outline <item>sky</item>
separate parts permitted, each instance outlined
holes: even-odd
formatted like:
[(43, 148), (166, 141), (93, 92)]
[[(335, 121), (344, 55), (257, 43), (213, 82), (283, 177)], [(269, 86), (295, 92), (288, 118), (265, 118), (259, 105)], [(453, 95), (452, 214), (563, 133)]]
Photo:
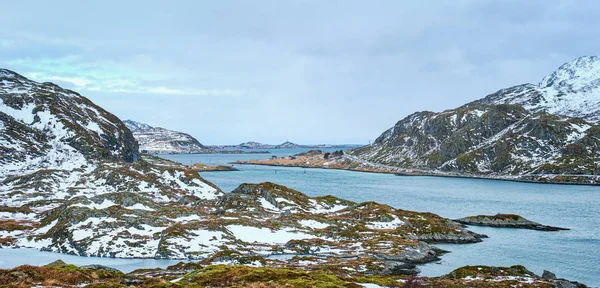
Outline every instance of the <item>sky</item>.
[(262, 1), (41, 1), (6, 1), (0, 11), (0, 67), (9, 69), (40, 82), (50, 81), (78, 92), (123, 120), (129, 119), (191, 134), (204, 144), (235, 144), (248, 141), (278, 144), (287, 140), (301, 144), (346, 143), (366, 144), (409, 114), (422, 110), (441, 111), (457, 107), (503, 88), (524, 83), (536, 83), (563, 63), (583, 55), (600, 55), (600, 1), (519, 1), (463, 0), (441, 1), (327, 1)]

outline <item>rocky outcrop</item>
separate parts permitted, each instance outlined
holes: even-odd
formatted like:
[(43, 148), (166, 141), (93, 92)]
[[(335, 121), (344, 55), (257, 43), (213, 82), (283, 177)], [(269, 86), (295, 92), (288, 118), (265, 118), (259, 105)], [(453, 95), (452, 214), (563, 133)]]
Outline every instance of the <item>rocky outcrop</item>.
[[(448, 279), (469, 281), (468, 287), (475, 287), (501, 287), (502, 281), (513, 281), (513, 283), (523, 283), (517, 286), (527, 285), (526, 282), (533, 287), (555, 287), (584, 288), (588, 286), (577, 282), (562, 279), (558, 279), (550, 272), (546, 271), (542, 277), (538, 276), (521, 265), (516, 265), (509, 267), (479, 266), (467, 266), (459, 268), (440, 278), (443, 279)], [(491, 283), (495, 283), (501, 286), (496, 286)], [(453, 282), (444, 282), (448, 284)]]
[(471, 216), (453, 220), (461, 224), (470, 225), (483, 226), (505, 228), (515, 228), (535, 230), (544, 231), (553, 231), (568, 230), (570, 229), (543, 225), (539, 223), (528, 220), (518, 215), (512, 214), (498, 214), (494, 215), (485, 215)]

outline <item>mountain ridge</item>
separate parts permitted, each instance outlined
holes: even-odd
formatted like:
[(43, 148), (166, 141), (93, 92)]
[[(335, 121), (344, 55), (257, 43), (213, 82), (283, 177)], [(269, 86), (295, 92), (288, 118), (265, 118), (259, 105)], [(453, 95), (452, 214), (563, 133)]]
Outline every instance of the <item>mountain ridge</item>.
[(547, 75), (537, 84), (523, 84), (502, 89), (472, 103), (485, 104), (518, 104), (533, 112), (545, 112), (573, 117), (580, 117), (593, 122), (598, 122), (600, 118), (600, 58), (595, 56), (583, 56), (563, 64), (556, 70)]
[(274, 144), (265, 144), (254, 141), (250, 141), (242, 143), (235, 145), (209, 145), (207, 146), (216, 149), (229, 149), (227, 150), (236, 149), (285, 149), (308, 148), (345, 148), (358, 147), (362, 145), (348, 144), (318, 144), (312, 145), (298, 144), (288, 141), (276, 145)]
[(124, 122), (127, 127), (132, 131), (133, 135), (140, 145), (140, 150), (146, 153), (155, 154), (183, 154), (206, 153), (216, 153), (215, 150), (203, 145), (195, 138), (189, 134), (160, 127), (154, 127), (147, 124), (130, 120), (125, 120)]

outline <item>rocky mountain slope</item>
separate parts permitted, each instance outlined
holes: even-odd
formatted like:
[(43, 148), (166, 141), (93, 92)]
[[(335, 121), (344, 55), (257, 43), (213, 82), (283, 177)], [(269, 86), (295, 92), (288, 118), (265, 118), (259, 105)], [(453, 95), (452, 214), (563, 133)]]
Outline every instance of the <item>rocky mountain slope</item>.
[[(349, 152), (350, 156), (371, 164), (419, 170), (424, 173), (465, 176), (505, 178), (518, 180), (592, 184), (599, 182), (597, 167), (600, 163), (600, 129), (595, 121), (600, 112), (595, 105), (600, 105), (600, 94), (596, 92), (596, 84), (600, 83), (600, 66), (596, 57), (583, 57), (566, 64), (548, 76), (537, 87), (530, 84), (502, 90), (483, 99), (457, 108), (438, 113), (428, 111), (415, 113), (401, 120), (393, 127), (386, 131), (371, 144)], [(586, 95), (585, 101), (580, 99), (581, 95)]]
[(182, 132), (179, 132), (158, 127), (153, 127), (149, 125), (130, 120), (125, 120), (124, 123), (133, 133), (133, 135), (138, 142), (140, 147), (140, 150), (146, 153), (159, 154), (177, 154), (200, 153), (215, 153), (216, 151), (201, 144), (200, 142), (190, 135)]
[[(77, 245), (61, 243), (65, 238), (61, 236), (57, 227), (39, 228), (47, 225), (50, 218), (71, 219), (61, 224), (61, 229), (74, 228), (72, 219), (87, 219), (94, 223), (104, 216), (109, 218), (118, 216), (113, 211), (144, 211), (144, 203), (152, 202), (203, 201), (217, 198), (222, 192), (211, 184), (205, 181), (196, 173), (186, 169), (155, 165), (139, 159), (138, 146), (130, 130), (116, 117), (77, 93), (50, 83), (38, 83), (3, 68), (0, 72), (0, 192), (0, 245), (29, 247), (72, 253)], [(97, 197), (111, 199), (117, 203), (112, 208), (91, 204)], [(83, 205), (70, 214), (68, 203)], [(118, 229), (132, 228), (126, 225)], [(36, 237), (45, 235), (44, 239)]]
[(48, 169), (75, 168), (92, 160), (99, 160), (133, 162), (138, 159), (138, 147), (131, 133), (119, 119), (73, 91), (63, 89), (52, 83), (37, 83), (8, 70), (0, 69), (0, 165), (1, 163), (0, 176), (11, 174), (24, 174), (33, 169), (43, 168)]

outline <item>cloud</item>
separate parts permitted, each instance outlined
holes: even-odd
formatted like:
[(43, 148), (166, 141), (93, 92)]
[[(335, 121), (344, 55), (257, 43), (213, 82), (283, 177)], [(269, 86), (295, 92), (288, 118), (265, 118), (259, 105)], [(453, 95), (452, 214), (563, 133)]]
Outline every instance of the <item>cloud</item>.
[[(543, 0), (520, 1), (379, 1), (375, 4), (363, 1), (263, 1), (253, 2), (232, 0), (205, 2), (183, 0), (174, 5), (160, 1), (139, 2), (110, 0), (101, 2), (59, 0), (30, 2), (16, 1), (5, 3), (0, 11), (0, 65), (40, 81), (53, 81), (80, 92), (120, 117), (134, 119), (186, 131), (210, 143), (236, 143), (252, 139), (265, 142), (281, 142), (289, 139), (298, 142), (366, 142), (373, 139), (403, 117), (418, 110), (438, 111), (456, 107), (506, 87), (527, 82), (534, 83), (563, 63), (582, 55), (597, 55), (600, 50), (600, 4), (596, 1), (554, 1), (551, 6)], [(212, 119), (198, 123), (189, 119)]]

